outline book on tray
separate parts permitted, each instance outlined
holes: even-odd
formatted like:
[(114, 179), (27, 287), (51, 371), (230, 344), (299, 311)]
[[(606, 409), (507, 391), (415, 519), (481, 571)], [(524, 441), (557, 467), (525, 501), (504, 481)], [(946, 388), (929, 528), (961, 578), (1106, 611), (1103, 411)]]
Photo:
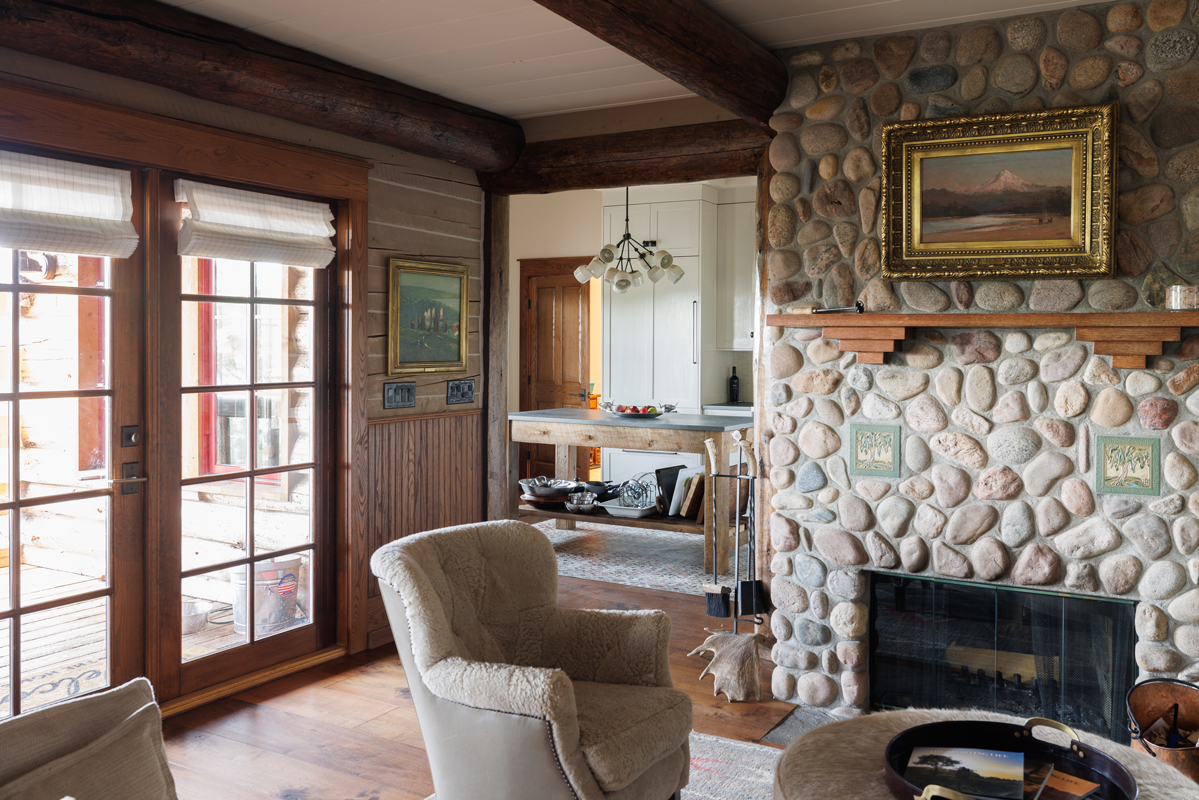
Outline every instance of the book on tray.
[(1033, 761), (1026, 763), (1023, 753), (993, 750), (950, 747), (946, 748), (918, 747), (913, 750), (904, 774), (905, 780), (922, 789), (929, 785), (938, 785), (983, 800), (1082, 800), (1095, 792), (1100, 786), (1060, 771), (1047, 762)]

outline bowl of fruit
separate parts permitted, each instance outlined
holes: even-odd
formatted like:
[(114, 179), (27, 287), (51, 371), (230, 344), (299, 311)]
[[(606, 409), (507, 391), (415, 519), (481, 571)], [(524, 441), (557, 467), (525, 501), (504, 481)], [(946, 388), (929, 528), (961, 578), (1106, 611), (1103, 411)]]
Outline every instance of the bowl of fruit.
[(599, 408), (620, 417), (629, 418), (649, 419), (658, 417), (665, 413), (673, 413), (675, 406), (671, 404), (651, 404), (642, 406), (614, 404), (608, 400), (599, 404)]

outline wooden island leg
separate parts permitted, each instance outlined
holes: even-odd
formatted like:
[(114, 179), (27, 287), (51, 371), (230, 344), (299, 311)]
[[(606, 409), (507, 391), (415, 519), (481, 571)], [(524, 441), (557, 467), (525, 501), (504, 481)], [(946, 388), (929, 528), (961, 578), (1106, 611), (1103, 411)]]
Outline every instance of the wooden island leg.
[[(559, 479), (572, 480), (577, 480), (577, 447), (572, 445), (555, 445), (555, 477)], [(555, 526), (556, 530), (576, 530), (576, 525), (573, 520), (555, 519)]]

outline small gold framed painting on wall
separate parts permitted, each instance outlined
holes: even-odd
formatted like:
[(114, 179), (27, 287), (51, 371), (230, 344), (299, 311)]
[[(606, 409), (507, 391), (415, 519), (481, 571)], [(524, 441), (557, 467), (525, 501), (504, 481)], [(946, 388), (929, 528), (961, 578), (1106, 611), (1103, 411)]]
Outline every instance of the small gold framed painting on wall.
[(466, 371), (467, 337), (464, 328), (465, 312), (468, 307), (468, 268), (461, 266), (435, 264), (392, 258), (389, 263), (388, 375)]
[(1118, 102), (1104, 105), (980, 116), (891, 123), (882, 126), (880, 234), (883, 277), (890, 280), (1007, 280), (1015, 278), (1098, 278), (1112, 275), (1114, 260)]

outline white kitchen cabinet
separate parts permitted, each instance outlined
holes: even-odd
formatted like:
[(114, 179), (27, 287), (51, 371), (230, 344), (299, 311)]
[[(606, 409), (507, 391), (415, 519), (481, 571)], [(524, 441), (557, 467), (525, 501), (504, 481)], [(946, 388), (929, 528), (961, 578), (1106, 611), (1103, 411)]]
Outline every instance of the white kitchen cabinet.
[(664, 279), (654, 286), (653, 296), (652, 327), (653, 371), (652, 394), (654, 402), (676, 405), (679, 413), (702, 413), (700, 389), (701, 315), (700, 304), (701, 269), (698, 257), (681, 257), (675, 260), (685, 271), (684, 277), (675, 285)]
[(601, 462), (604, 480), (623, 482), (644, 473), (651, 473), (660, 468), (680, 465), (689, 468), (704, 467), (705, 457), (699, 454), (689, 453), (671, 453), (659, 451), (644, 451), (610, 448), (604, 448)]
[(717, 207), (717, 289), (715, 306), (712, 310), (716, 324), (716, 348), (723, 350), (753, 350), (756, 321), (756, 243), (755, 202), (726, 203)]
[(604, 285), (602, 314), (603, 326), (602, 385), (605, 398), (628, 405), (643, 405), (654, 401), (654, 291), (646, 291), (647, 285), (632, 288), (624, 294), (617, 294), (608, 283)]

